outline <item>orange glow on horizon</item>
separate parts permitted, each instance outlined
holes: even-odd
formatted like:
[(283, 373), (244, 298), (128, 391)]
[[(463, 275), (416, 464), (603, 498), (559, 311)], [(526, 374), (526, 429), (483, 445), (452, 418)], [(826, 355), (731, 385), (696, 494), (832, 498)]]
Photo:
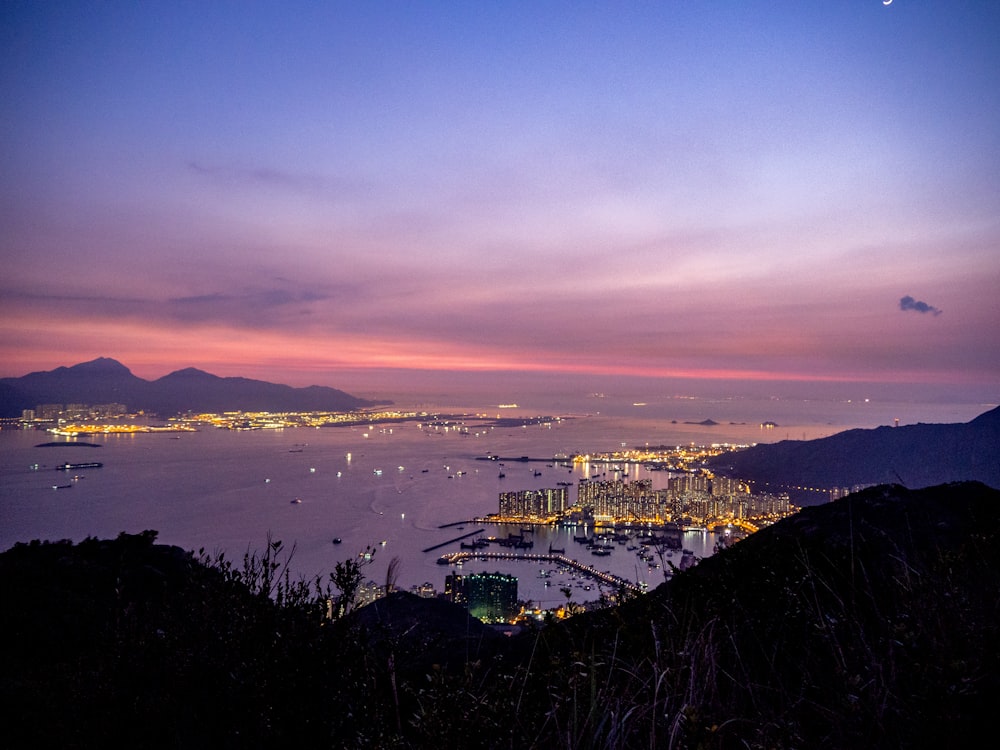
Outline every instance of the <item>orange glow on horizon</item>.
[[(704, 365), (670, 366), (624, 361), (620, 355), (605, 358), (590, 353), (570, 359), (566, 352), (501, 352), (484, 345), (474, 347), (449, 341), (419, 340), (374, 340), (358, 332), (327, 337), (308, 333), (293, 338), (276, 331), (247, 331), (218, 326), (189, 326), (184, 329), (142, 327), (125, 321), (104, 322), (98, 327), (88, 321), (7, 320), (0, 330), (5, 340), (49, 341), (51, 346), (30, 351), (15, 345), (3, 352), (7, 378), (75, 364), (102, 356), (113, 357), (144, 379), (155, 379), (183, 367), (196, 367), (216, 375), (254, 377), (274, 382), (338, 386), (330, 377), (341, 371), (389, 370), (402, 372), (511, 373), (717, 381), (825, 383), (904, 383), (927, 384), (946, 382), (958, 385), (978, 383), (972, 376), (960, 381), (951, 373), (929, 371), (815, 372), (792, 368), (758, 369), (721, 368)], [(307, 382), (302, 376), (312, 373), (318, 377)]]

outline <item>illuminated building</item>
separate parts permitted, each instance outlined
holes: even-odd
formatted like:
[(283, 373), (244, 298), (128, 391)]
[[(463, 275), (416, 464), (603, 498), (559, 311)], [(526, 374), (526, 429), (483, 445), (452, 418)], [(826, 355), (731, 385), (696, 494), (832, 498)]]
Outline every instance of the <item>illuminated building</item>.
[(567, 498), (568, 493), (565, 487), (529, 490), (513, 492), (502, 492), (499, 496), (499, 513), (501, 517), (527, 517), (546, 518), (563, 514), (568, 507)]
[(511, 621), (518, 613), (517, 598), (517, 577), (497, 572), (473, 574), (463, 576), (458, 574), (448, 575), (445, 582), (445, 596), (453, 602), (464, 606), (472, 616), (486, 623), (502, 623)]

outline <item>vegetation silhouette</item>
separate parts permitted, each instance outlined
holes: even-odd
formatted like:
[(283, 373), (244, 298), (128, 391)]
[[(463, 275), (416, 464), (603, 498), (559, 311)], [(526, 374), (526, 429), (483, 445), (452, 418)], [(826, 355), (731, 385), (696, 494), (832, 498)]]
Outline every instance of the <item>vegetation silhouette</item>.
[(154, 531), (114, 539), (26, 543), (0, 554), (0, 584), (5, 605), (0, 630), (6, 649), (0, 683), (7, 747), (49, 746), (214, 747), (310, 746), (385, 748), (620, 748), (909, 747), (970, 745), (989, 730), (1000, 694), (1000, 544), (1000, 492), (975, 482), (913, 490), (889, 484), (808, 509), (752, 536), (622, 605), (535, 626), (512, 638), (501, 637), (453, 604), (396, 591), (368, 607), (352, 607), (365, 556), (345, 560), (327, 579), (294, 580), (288, 572), (294, 550), (270, 538), (261, 552), (248, 551), (240, 563), (156, 543)]

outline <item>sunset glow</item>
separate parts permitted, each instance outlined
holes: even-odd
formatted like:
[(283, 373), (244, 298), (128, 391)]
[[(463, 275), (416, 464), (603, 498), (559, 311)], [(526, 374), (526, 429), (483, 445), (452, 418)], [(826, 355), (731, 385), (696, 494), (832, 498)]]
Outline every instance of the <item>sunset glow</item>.
[(498, 382), (513, 377), (632, 379), (729, 385), (872, 383), (931, 388), (952, 398), (995, 400), (1000, 383), (1000, 5), (884, 2), (851, 3), (645, 4), (618, 6), (555, 3), (257, 4), (8, 3), (0, 29), (2, 138), (0, 180), (0, 376), (16, 376), (109, 355), (149, 379), (185, 366), (297, 385), (319, 384), (393, 397), (394, 384), (425, 388), (451, 372)]

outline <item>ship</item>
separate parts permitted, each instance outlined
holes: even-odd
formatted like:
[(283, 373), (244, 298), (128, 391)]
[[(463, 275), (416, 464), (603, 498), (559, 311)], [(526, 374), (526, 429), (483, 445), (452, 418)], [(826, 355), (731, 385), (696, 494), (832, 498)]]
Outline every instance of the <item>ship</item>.
[(69, 463), (68, 462), (61, 465), (56, 466), (54, 470), (61, 471), (67, 471), (80, 469), (101, 468), (104, 463), (99, 462)]

